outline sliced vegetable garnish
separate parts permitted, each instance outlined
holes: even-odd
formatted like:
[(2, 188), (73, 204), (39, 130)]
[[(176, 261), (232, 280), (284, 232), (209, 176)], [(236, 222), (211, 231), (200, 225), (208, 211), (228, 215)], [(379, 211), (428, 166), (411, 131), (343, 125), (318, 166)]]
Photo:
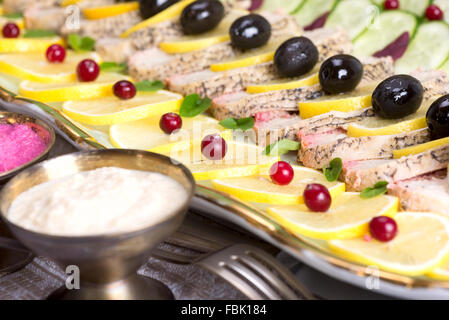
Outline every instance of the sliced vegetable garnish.
[(211, 99), (207, 98), (201, 99), (201, 97), (197, 94), (192, 94), (185, 97), (180, 109), (180, 116), (183, 117), (194, 117), (202, 113), (208, 109), (211, 105)]
[(332, 182), (337, 180), (340, 175), (341, 171), (342, 171), (343, 163), (341, 158), (335, 158), (329, 163), (329, 167), (322, 168), (327, 181)]
[(267, 146), (263, 152), (264, 155), (277, 156), (279, 156), (289, 152), (299, 150), (300, 147), (300, 143), (296, 141), (285, 139), (283, 139), (279, 141)]
[(360, 193), (360, 197), (366, 199), (372, 198), (386, 193), (387, 192), (387, 188), (388, 182), (386, 181), (379, 181), (373, 186), (375, 187), (370, 187), (366, 188)]
[(250, 118), (240, 118), (242, 119), (228, 118), (223, 120), (218, 123), (225, 128), (235, 130), (239, 129), (244, 130), (252, 129), (255, 123), (255, 119), (252, 117), (248, 117)]

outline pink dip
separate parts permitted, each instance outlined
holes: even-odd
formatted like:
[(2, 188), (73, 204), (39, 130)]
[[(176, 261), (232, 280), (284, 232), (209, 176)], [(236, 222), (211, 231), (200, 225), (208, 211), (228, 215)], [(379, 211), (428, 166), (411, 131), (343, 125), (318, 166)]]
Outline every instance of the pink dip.
[(39, 156), (46, 150), (48, 144), (49, 132), (33, 123), (27, 123), (25, 124), (0, 124), (0, 173), (11, 170), (25, 164)]

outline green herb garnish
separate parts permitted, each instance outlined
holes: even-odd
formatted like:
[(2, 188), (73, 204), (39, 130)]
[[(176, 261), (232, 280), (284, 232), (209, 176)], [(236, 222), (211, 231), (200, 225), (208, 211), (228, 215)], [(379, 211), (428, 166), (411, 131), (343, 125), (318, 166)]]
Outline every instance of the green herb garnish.
[(236, 129), (247, 130), (253, 128), (255, 121), (253, 117), (250, 117), (246, 118), (237, 119), (233, 118), (228, 118), (223, 120), (219, 122), (220, 125), (227, 129), (238, 130)]
[(100, 65), (100, 70), (106, 72), (117, 72), (121, 73), (125, 72), (127, 68), (127, 64), (125, 63), (119, 63), (121, 64), (114, 62), (102, 62)]
[(211, 99), (207, 98), (201, 99), (201, 97), (197, 94), (193, 94), (186, 96), (183, 101), (180, 108), (180, 113), (179, 113), (181, 117), (194, 117), (202, 113), (208, 109), (211, 105)]
[(76, 34), (70, 34), (68, 37), (68, 43), (72, 49), (79, 52), (86, 51), (91, 51), (94, 49), (95, 45), (95, 41), (93, 38), (87, 37), (82, 37)]
[(135, 83), (136, 90), (142, 92), (152, 92), (160, 90), (164, 88), (164, 85), (162, 81), (158, 80), (153, 81), (145, 80), (140, 82)]
[(40, 38), (57, 36), (57, 34), (53, 31), (49, 30), (35, 29), (30, 29), (32, 30), (27, 30), (23, 36), (25, 38)]
[(325, 176), (327, 180), (327, 181), (332, 182), (337, 180), (340, 175), (343, 166), (342, 159), (340, 158), (335, 158), (329, 163), (329, 167), (324, 167), (323, 170)]
[(3, 14), (3, 17), (10, 19), (18, 19), (23, 18), (23, 14), (21, 13), (11, 13), (7, 14)]
[(380, 181), (375, 184), (374, 187), (370, 187), (366, 188), (360, 193), (360, 197), (364, 199), (367, 199), (375, 197), (386, 193), (387, 192), (387, 188), (388, 182), (386, 181)]
[(282, 155), (291, 151), (299, 150), (300, 146), (300, 143), (295, 141), (286, 139), (283, 139), (270, 145), (265, 148), (263, 152), (264, 155), (274, 156), (278, 156)]

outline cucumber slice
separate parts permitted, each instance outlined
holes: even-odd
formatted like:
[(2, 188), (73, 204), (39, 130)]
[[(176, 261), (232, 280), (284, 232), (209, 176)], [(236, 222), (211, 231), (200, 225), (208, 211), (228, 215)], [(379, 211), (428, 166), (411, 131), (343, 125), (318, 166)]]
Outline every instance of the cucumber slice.
[(409, 32), (410, 36), (413, 35), (417, 25), (417, 19), (413, 14), (397, 10), (392, 11), (387, 11), (380, 14), (375, 20), (372, 25), (368, 27), (366, 31), (354, 40), (354, 54), (358, 56), (370, 56), (381, 50), (394, 41), (405, 32)]
[(409, 11), (419, 16), (423, 16), (427, 7), (429, 6), (431, 1), (429, 0), (400, 0), (400, 9), (403, 10)]
[(437, 5), (444, 13), (444, 20), (449, 23), (449, 1), (447, 0), (433, 0), (433, 4)]
[(339, 26), (343, 27), (347, 31), (350, 38), (353, 39), (366, 29), (377, 15), (379, 11), (378, 7), (369, 0), (347, 0), (343, 1), (340, 1), (330, 14), (327, 19), (325, 26), (331, 28)]
[(449, 59), (438, 69), (445, 71), (449, 77)]
[(423, 23), (418, 29), (406, 52), (400, 59), (396, 61), (396, 72), (401, 73), (407, 73), (421, 67), (425, 69), (437, 69), (447, 58), (449, 54), (449, 27), (446, 23), (439, 21)]
[(292, 0), (288, 1), (270, 0), (261, 0), (264, 2), (259, 10), (264, 11), (268, 11), (272, 12), (280, 10), (284, 11), (286, 13), (290, 13), (297, 9), (305, 0)]
[(330, 12), (337, 0), (306, 0), (293, 14), (296, 18), (300, 26), (308, 26), (314, 22), (318, 18), (324, 15), (325, 13)]

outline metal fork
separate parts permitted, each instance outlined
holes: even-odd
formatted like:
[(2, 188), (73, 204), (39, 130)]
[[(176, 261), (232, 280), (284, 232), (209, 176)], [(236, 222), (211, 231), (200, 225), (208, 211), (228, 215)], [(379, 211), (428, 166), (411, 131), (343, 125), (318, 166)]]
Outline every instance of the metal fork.
[[(152, 256), (165, 261), (184, 264), (195, 264), (206, 269), (222, 278), (252, 300), (291, 300), (304, 299), (311, 300), (315, 299), (312, 293), (301, 284), (297, 280), (290, 271), (270, 255), (256, 247), (244, 244), (237, 244), (222, 249), (217, 252), (207, 254), (198, 251), (196, 255), (179, 253), (165, 250), (160, 247), (153, 251)], [(197, 244), (199, 244), (198, 239), (196, 239)]]

